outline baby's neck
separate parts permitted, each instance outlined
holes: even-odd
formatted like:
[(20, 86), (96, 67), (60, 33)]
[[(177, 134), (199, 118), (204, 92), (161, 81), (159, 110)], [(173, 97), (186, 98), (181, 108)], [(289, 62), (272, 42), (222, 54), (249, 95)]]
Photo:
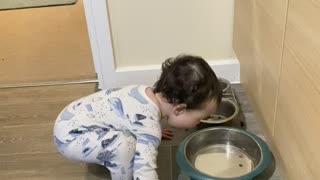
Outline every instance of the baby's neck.
[(157, 105), (160, 110), (161, 114), (161, 119), (167, 118), (166, 107), (166, 102), (164, 102), (164, 98), (162, 97), (160, 93), (154, 93), (152, 88), (150, 87), (146, 89), (146, 93), (149, 98)]

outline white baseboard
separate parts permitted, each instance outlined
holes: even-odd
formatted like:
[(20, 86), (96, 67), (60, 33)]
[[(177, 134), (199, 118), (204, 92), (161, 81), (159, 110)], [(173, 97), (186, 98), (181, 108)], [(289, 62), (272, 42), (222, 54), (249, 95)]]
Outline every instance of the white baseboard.
[[(161, 65), (150, 65), (148, 66), (134, 66), (130, 67), (118, 68), (115, 72), (111, 72), (105, 76), (104, 82), (98, 84), (108, 84), (108, 87), (122, 87), (127, 85), (134, 84), (142, 84), (146, 85), (151, 86), (156, 82), (160, 75), (161, 71)], [(232, 83), (240, 83), (240, 67), (239, 63), (237, 59), (227, 59), (229, 60), (213, 61), (208, 62), (218, 77), (224, 78), (228, 80)], [(99, 88), (107, 88), (107, 87), (103, 87), (99, 86)]]

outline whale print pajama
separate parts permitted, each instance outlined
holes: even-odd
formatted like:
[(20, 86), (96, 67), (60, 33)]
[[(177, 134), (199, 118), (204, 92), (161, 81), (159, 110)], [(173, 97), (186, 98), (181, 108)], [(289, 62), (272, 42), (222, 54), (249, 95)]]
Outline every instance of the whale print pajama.
[(70, 103), (59, 115), (54, 126), (54, 141), (59, 152), (64, 156), (70, 159), (84, 162), (101, 164), (110, 170), (111, 174), (113, 180), (155, 180), (159, 178), (156, 172), (156, 166), (157, 149), (161, 140), (160, 110), (152, 100), (146, 94), (146, 86), (130, 86), (117, 90), (103, 90)]

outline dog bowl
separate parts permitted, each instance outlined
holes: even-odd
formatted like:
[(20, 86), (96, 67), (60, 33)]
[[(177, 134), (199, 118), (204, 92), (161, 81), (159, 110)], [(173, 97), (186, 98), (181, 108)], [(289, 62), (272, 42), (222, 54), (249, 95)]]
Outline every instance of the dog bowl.
[(223, 93), (224, 93), (229, 89), (230, 89), (231, 86), (229, 81), (223, 78), (218, 78), (219, 82), (221, 88)]
[(246, 131), (240, 129), (225, 127), (211, 127), (196, 132), (187, 137), (179, 146), (177, 153), (177, 162), (182, 174), (194, 180), (249, 180), (260, 174), (268, 165), (270, 162), (271, 155), (268, 147), (264, 141), (255, 135)]
[(231, 100), (226, 98), (222, 98), (221, 102), (215, 114), (214, 114), (210, 116), (207, 119), (201, 120), (201, 123), (209, 124), (220, 124), (224, 123), (233, 119), (238, 115), (239, 111), (239, 107), (235, 102)]

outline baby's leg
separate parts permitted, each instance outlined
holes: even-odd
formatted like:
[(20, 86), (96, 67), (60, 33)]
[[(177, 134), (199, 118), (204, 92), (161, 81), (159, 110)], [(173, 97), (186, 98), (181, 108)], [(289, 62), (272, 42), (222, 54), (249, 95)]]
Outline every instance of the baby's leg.
[(125, 132), (121, 132), (117, 134), (112, 135), (112, 137), (101, 142), (102, 147), (105, 148), (102, 152), (100, 152), (97, 158), (97, 159), (101, 160), (99, 161), (110, 170), (111, 174), (113, 180), (132, 180), (133, 176), (133, 160), (134, 160), (136, 140), (134, 136), (130, 133), (126, 131)]
[(63, 144), (60, 140), (56, 139), (56, 143), (61, 153), (68, 158), (89, 163), (95, 163), (103, 165), (109, 169), (111, 173), (113, 180), (132, 180), (132, 174), (133, 160), (135, 152), (135, 148), (136, 140), (134, 136), (130, 133), (126, 131), (119, 131), (113, 130), (107, 131), (103, 131), (100, 129), (96, 130), (82, 134), (78, 135), (75, 139), (71, 141)]

